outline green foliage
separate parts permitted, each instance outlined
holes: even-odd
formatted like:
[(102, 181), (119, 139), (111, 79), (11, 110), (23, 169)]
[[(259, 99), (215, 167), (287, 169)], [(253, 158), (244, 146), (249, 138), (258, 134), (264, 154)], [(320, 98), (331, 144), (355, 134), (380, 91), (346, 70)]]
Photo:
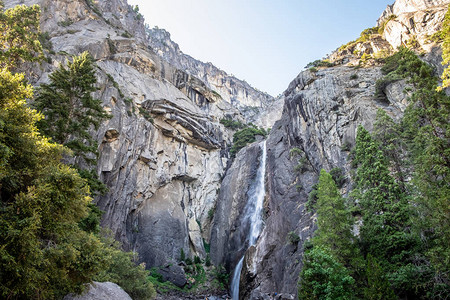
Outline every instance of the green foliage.
[(127, 31), (124, 32), (120, 35), (125, 38), (132, 38), (133, 36)]
[(248, 144), (256, 141), (256, 136), (259, 135), (264, 137), (267, 135), (266, 131), (262, 128), (256, 128), (255, 126), (251, 126), (238, 131), (233, 135), (233, 145), (230, 151), (233, 157), (237, 152)]
[(74, 57), (72, 62), (67, 61), (67, 67), (62, 65), (49, 76), (50, 83), (40, 85), (39, 93), (33, 105), (45, 115), (45, 119), (41, 120), (38, 125), (41, 131), (46, 135), (51, 137), (54, 141), (62, 144), (71, 149), (76, 157), (81, 158), (88, 164), (95, 164), (95, 159), (98, 155), (97, 148), (97, 144), (88, 131), (91, 127), (98, 129), (102, 121), (109, 117), (101, 105), (101, 101), (92, 97), (92, 93), (97, 91), (95, 71), (92, 59), (86, 51), (79, 56)]
[(350, 299), (354, 299), (353, 295), (354, 293), (353, 286), (355, 281), (349, 274), (348, 270), (334, 257), (327, 250), (320, 247), (313, 247), (313, 249), (305, 252), (304, 261), (304, 265), (300, 275), (300, 278), (298, 294), (299, 299), (303, 300), (312, 299), (323, 299), (330, 300), (339, 299), (343, 300)]
[(40, 9), (38, 5), (34, 5), (30, 7), (24, 5), (20, 5), (5, 11), (0, 6), (0, 30), (2, 34), (0, 36), (0, 68), (6, 67), (9, 69), (16, 68), (25, 61), (32, 62), (40, 61), (43, 59), (42, 48), (41, 44), (38, 39), (40, 28), (39, 24), (40, 14)]
[(215, 207), (214, 207), (209, 210), (208, 211), (208, 218), (211, 222), (213, 219), (215, 211)]
[(228, 285), (230, 274), (228, 273), (223, 265), (218, 265), (220, 266), (215, 267), (213, 271), (214, 276), (222, 288), (226, 287)]
[(334, 168), (330, 170), (330, 174), (332, 177), (335, 183), (338, 188), (342, 188), (346, 180), (346, 177), (343, 170), (340, 168)]
[(53, 45), (50, 39), (51, 39), (50, 34), (47, 32), (42, 33), (42, 32), (38, 34), (39, 43), (40, 42), (43, 48), (51, 52), (53, 51)]
[(194, 264), (201, 264), (202, 262), (199, 256), (195, 256), (194, 259)]
[(317, 217), (317, 224), (318, 228), (313, 239), (313, 245), (329, 249), (329, 252), (340, 262), (348, 265), (351, 260), (357, 256), (356, 246), (353, 243), (353, 237), (351, 230), (353, 223), (350, 212), (345, 205), (344, 199), (340, 194), (338, 189), (331, 175), (322, 169), (320, 173), (317, 190), (317, 202), (315, 206)]
[[(443, 82), (442, 84), (442, 88), (445, 88), (450, 86), (450, 35), (450, 10), (449, 8), (446, 14), (442, 27), (442, 31), (443, 41), (442, 49), (443, 53), (442, 54), (443, 62), (442, 60), (442, 65), (446, 66), (443, 73), (441, 77)], [(449, 3), (449, 7), (450, 9), (450, 5)]]
[(90, 203), (88, 206), (89, 211), (87, 216), (81, 219), (78, 223), (79, 227), (83, 230), (89, 233), (99, 234), (100, 230), (100, 221), (102, 216), (104, 212), (99, 209), (95, 204)]
[(353, 41), (341, 46), (338, 50), (339, 52), (341, 51), (348, 50), (352, 50), (357, 44), (369, 41), (373, 36), (378, 34), (379, 27), (373, 27), (371, 28), (369, 28), (362, 31), (359, 38), (357, 40)]
[(139, 112), (144, 118), (145, 119), (151, 123), (153, 124), (154, 123), (154, 119), (151, 116), (149, 112), (145, 109), (141, 107), (139, 107)]
[(26, 106), (26, 99), (32, 98), (32, 88), (24, 83), (24, 76), (20, 74), (13, 75), (4, 68), (0, 72), (0, 149), (2, 153), (0, 163), (1, 208), (0, 213), (0, 276), (1, 280), (0, 293), (2, 298), (53, 299), (58, 298), (70, 292), (81, 292), (84, 283), (91, 281), (95, 274), (101, 270), (106, 262), (103, 246), (96, 237), (80, 229), (77, 223), (87, 215), (87, 207), (91, 200), (88, 187), (77, 171), (60, 163), (64, 150), (61, 145), (50, 143), (48, 139), (41, 136), (36, 128), (36, 123), (42, 116)]
[(99, 16), (102, 17), (102, 13), (101, 12), (97, 6), (94, 2), (94, 0), (85, 0), (86, 3), (89, 8), (95, 13)]
[(311, 67), (310, 69), (309, 67), (309, 71), (312, 73), (317, 73), (318, 71), (319, 70), (315, 67)]
[(308, 211), (312, 211), (314, 208), (317, 202), (318, 188), (318, 183), (317, 183), (313, 185), (311, 190), (308, 196), (308, 200), (305, 206)]
[(297, 245), (300, 240), (300, 238), (294, 231), (290, 231), (287, 235), (287, 239), (288, 243), (293, 245)]
[(352, 74), (350, 77), (351, 80), (354, 80), (358, 78), (358, 76), (355, 72), (355, 74)]
[(378, 34), (382, 35), (384, 32), (386, 24), (392, 20), (394, 20), (398, 17), (394, 14), (392, 14), (388, 16), (382, 23), (379, 27), (378, 30)]
[(244, 128), (245, 125), (239, 121), (235, 121), (231, 119), (224, 119), (226, 118), (220, 120), (221, 125), (222, 124), (227, 128), (229, 128), (235, 130)]
[(107, 254), (109, 265), (107, 269), (99, 273), (95, 278), (96, 281), (108, 281), (116, 283), (128, 293), (133, 299), (140, 300), (144, 300), (153, 299), (156, 295), (156, 293), (152, 283), (147, 278), (149, 275), (149, 271), (145, 270), (145, 264), (136, 265), (135, 260), (135, 253), (129, 252), (124, 252), (120, 250), (120, 245), (112, 239), (107, 239), (104, 243), (112, 245), (107, 250)]
[(180, 261), (184, 261), (186, 260), (186, 256), (183, 248), (181, 248), (180, 251)]
[(335, 64), (330, 62), (329, 60), (325, 59), (323, 60), (316, 60), (307, 64), (305, 68), (309, 68), (307, 69), (314, 67), (314, 68), (323, 67), (331, 67), (335, 66)]
[(367, 267), (366, 272), (367, 282), (367, 286), (364, 291), (364, 299), (373, 300), (393, 300), (398, 299), (390, 286), (389, 281), (385, 278), (385, 274), (381, 268), (377, 261), (373, 256), (369, 254), (367, 258)]

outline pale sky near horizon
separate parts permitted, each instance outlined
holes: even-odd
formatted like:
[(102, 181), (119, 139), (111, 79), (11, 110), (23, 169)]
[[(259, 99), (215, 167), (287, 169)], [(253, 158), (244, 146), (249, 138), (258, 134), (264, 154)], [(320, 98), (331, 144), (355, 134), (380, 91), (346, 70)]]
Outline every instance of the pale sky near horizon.
[(178, 44), (183, 52), (199, 60), (212, 63), (226, 72), (246, 81), (254, 87), (275, 96), (283, 92), (308, 62), (323, 58), (341, 45), (357, 38), (362, 30), (376, 25), (376, 21), (388, 4), (392, 4), (395, 0), (320, 0), (314, 1), (296, 0), (136, 0), (127, 0), (130, 5), (139, 5), (140, 10), (150, 27), (158, 26), (170, 32), (172, 40)]

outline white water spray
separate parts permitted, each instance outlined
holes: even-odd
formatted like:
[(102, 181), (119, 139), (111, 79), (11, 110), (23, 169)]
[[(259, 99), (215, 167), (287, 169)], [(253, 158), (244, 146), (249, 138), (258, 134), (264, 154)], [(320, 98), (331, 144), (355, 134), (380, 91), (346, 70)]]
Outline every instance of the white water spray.
[[(255, 244), (261, 232), (263, 223), (262, 214), (263, 205), (265, 193), (265, 186), (264, 182), (266, 163), (266, 141), (260, 144), (262, 150), (260, 164), (258, 168), (255, 180), (252, 184), (247, 194), (248, 196), (248, 201), (244, 210), (244, 216), (241, 224), (245, 226), (248, 224), (250, 228), (249, 233), (247, 238), (249, 247)], [(232, 300), (239, 300), (239, 285), (241, 272), (245, 253), (244, 255), (237, 264), (233, 273), (231, 285)]]

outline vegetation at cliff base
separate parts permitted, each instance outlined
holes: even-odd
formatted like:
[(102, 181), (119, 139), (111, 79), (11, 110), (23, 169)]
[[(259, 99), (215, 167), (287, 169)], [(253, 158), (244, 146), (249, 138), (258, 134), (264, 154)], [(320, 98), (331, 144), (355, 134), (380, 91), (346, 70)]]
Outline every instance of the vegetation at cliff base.
[[(99, 189), (82, 176), (84, 171), (62, 163), (75, 153), (82, 157), (86, 150), (94, 154), (97, 149), (92, 144), (84, 145), (91, 137), (87, 135), (87, 129), (101, 121), (104, 114), (102, 109), (92, 118), (86, 111), (78, 112), (80, 123), (72, 128), (61, 126), (65, 130), (71, 130), (70, 135), (79, 137), (80, 141), (71, 144), (66, 132), (53, 128), (53, 123), (43, 127), (51, 138), (44, 135), (38, 128), (38, 124), (45, 124), (52, 108), (66, 105), (63, 100), (76, 99), (86, 105), (99, 105), (91, 96), (96, 77), (91, 77), (90, 69), (86, 69), (76, 78), (58, 75), (71, 73), (62, 67), (52, 76), (45, 95), (48, 106), (40, 102), (44, 115), (28, 105), (27, 100), (33, 99), (33, 88), (25, 79), (24, 74), (14, 72), (21, 64), (37, 61), (43, 52), (37, 39), (39, 33), (39, 7), (18, 6), (0, 13), (0, 27), (4, 38), (14, 35), (13, 42), (3, 42), (0, 57), (0, 258), (0, 299), (60, 299), (69, 293), (79, 293), (93, 280), (109, 280), (119, 284), (135, 299), (151, 299), (155, 294), (153, 286), (147, 279), (148, 272), (141, 266), (136, 266), (134, 254), (122, 252), (116, 242), (103, 238), (100, 233), (99, 220), (102, 213), (92, 202), (91, 189)], [(73, 67), (78, 60), (89, 65), (86, 54), (74, 59)], [(66, 107), (68, 111), (78, 108)]]
[[(300, 275), (299, 286), (299, 299), (446, 299), (450, 293), (448, 271), (450, 267), (450, 225), (449, 221), (450, 209), (450, 135), (449, 131), (450, 109), (450, 97), (436, 88), (439, 81), (431, 67), (417, 57), (414, 51), (401, 47), (392, 57), (387, 58), (382, 70), (386, 84), (380, 85), (379, 93), (383, 93), (390, 80), (405, 80), (409, 87), (409, 104), (401, 120), (394, 122), (384, 110), (378, 111), (372, 134), (360, 125), (357, 131), (356, 144), (352, 152), (354, 172), (353, 177), (354, 187), (348, 199), (342, 197), (332, 177), (322, 170), (310, 202), (315, 207), (318, 228), (312, 240), (312, 250), (306, 250), (304, 261), (305, 265)], [(348, 275), (355, 280), (346, 289), (343, 283)], [(314, 262), (328, 266), (321, 274)], [(349, 229), (356, 226), (360, 234), (354, 235)], [(328, 294), (339, 286), (339, 294)], [(347, 289), (353, 289), (353, 295), (346, 294)], [(320, 286), (323, 290), (313, 290)]]

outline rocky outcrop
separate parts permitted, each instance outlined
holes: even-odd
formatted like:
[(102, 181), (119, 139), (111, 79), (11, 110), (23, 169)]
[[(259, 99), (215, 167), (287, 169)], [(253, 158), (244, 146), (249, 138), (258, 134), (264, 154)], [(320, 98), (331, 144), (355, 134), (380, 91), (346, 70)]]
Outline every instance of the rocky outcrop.
[[(222, 99), (238, 108), (249, 118), (253, 117), (269, 105), (275, 100), (273, 97), (250, 86), (247, 82), (240, 80), (233, 76), (221, 70), (210, 63), (204, 63), (195, 59), (188, 55), (184, 54), (176, 43), (171, 40), (170, 33), (163, 29), (155, 28), (151, 29), (147, 29), (150, 46), (158, 54), (173, 65), (193, 76), (202, 79), (209, 88), (219, 94)], [(259, 110), (254, 108), (261, 108)]]
[[(392, 46), (395, 49), (400, 46), (411, 45), (413, 42), (419, 44), (414, 46), (419, 46), (429, 52), (433, 44), (430, 37), (440, 29), (450, 2), (449, 0), (443, 0), (439, 1), (398, 1), (390, 8), (385, 11), (378, 22), (384, 24), (384, 31), (383, 36)], [(390, 19), (388, 14), (396, 16)]]
[(254, 181), (259, 163), (261, 149), (259, 143), (255, 143), (239, 151), (232, 165), (227, 171), (221, 185), (219, 197), (215, 211), (211, 235), (211, 256), (212, 262), (216, 265), (224, 265), (230, 273), (234, 267), (242, 256), (248, 246), (242, 244), (241, 241), (245, 241), (249, 231), (249, 226), (240, 226), (244, 214), (242, 213), (247, 202), (250, 185)]
[(120, 287), (116, 284), (111, 282), (94, 282), (88, 286), (86, 290), (80, 295), (68, 295), (64, 297), (64, 300), (93, 300), (91, 299), (100, 300), (132, 300), (132, 298)]
[[(49, 33), (52, 49), (46, 49), (47, 61), (39, 68), (33, 69), (31, 81), (36, 85), (48, 81), (48, 75), (69, 57), (87, 50), (96, 61), (99, 90), (95, 94), (112, 117), (91, 133), (99, 143), (98, 175), (109, 189), (106, 194), (96, 198), (95, 202), (104, 212), (102, 225), (111, 229), (117, 240), (121, 241), (125, 249), (139, 251), (140, 259), (149, 267), (177, 264), (182, 249), (187, 257), (206, 257), (204, 242), (209, 243), (211, 223), (209, 213), (216, 205), (220, 187), (229, 159), (228, 149), (233, 134), (218, 121), (225, 117), (245, 121), (244, 117), (239, 110), (211, 89), (209, 82), (171, 64), (152, 51), (147, 39), (143, 19), (123, 0), (76, 1), (62, 0), (7, 0), (5, 6), (40, 4), (42, 8), (41, 30)], [(235, 102), (248, 96), (237, 98), (238, 94), (259, 95), (254, 97), (258, 107), (272, 98), (267, 95), (258, 92), (233, 78), (236, 82)], [(178, 283), (178, 278), (172, 270), (167, 277)], [(211, 65), (211, 73), (219, 70)], [(208, 68), (203, 75), (208, 76)]]

